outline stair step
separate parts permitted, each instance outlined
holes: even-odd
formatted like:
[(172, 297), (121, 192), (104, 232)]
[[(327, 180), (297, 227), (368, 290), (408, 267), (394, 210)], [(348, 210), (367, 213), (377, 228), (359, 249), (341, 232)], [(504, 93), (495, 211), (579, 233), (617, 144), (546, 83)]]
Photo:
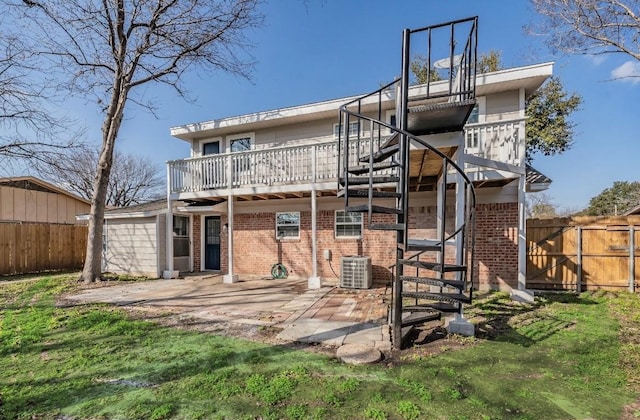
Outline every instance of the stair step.
[[(400, 209), (376, 205), (372, 205), (371, 208), (372, 213), (391, 214), (401, 214), (404, 212)], [(345, 211), (350, 212), (369, 212), (369, 204), (362, 204), (364, 205), (349, 206), (345, 208)]]
[(429, 270), (441, 272), (462, 272), (467, 270), (466, 265), (446, 264), (442, 264), (437, 262), (425, 261), (421, 261), (406, 259), (402, 259), (399, 263), (406, 265), (418, 268), (428, 269)]
[[(380, 162), (384, 160), (393, 155), (399, 151), (399, 145), (395, 144), (388, 147), (382, 148), (373, 154), (373, 162)], [(364, 163), (366, 162), (370, 162), (369, 154), (360, 158), (359, 161)]]
[(472, 299), (468, 296), (460, 293), (442, 293), (420, 292), (404, 292), (403, 290), (402, 295), (404, 297), (421, 299), (430, 300), (435, 300), (444, 302), (457, 303), (459, 302), (464, 303), (470, 303)]
[(402, 224), (393, 223), (389, 224), (370, 224), (369, 227), (370, 230), (376, 230), (393, 231), (397, 231), (404, 230), (404, 225)]
[(440, 302), (436, 302), (438, 303), (422, 304), (418, 305), (404, 306), (402, 311), (415, 312), (431, 312), (436, 311), (444, 313), (454, 313), (459, 312), (459, 308), (455, 305), (450, 303)]
[(402, 327), (414, 325), (441, 319), (441, 312), (434, 312), (432, 308), (430, 313), (424, 313), (414, 312), (407, 315), (403, 317), (401, 323)]
[(381, 148), (386, 148), (390, 146), (398, 144), (401, 134), (398, 132), (394, 132), (394, 134), (389, 137), (381, 146)]
[[(355, 189), (343, 190), (345, 189), (338, 191), (337, 196), (342, 198), (345, 194), (346, 190), (349, 197), (369, 197), (369, 189)], [(377, 191), (375, 189), (372, 193), (372, 197), (379, 198), (397, 198), (401, 197), (401, 194), (394, 191)]]
[[(372, 184), (376, 184), (395, 183), (399, 182), (399, 177), (391, 176), (375, 176), (373, 177), (349, 177), (348, 180), (350, 185), (364, 185), (369, 184), (371, 178)], [(340, 181), (342, 185), (345, 185), (345, 179), (341, 177)]]
[(460, 280), (439, 279), (411, 276), (402, 276), (399, 278), (403, 281), (436, 286), (443, 287), (451, 287), (456, 288), (462, 290), (465, 286), (465, 282)]
[[(399, 166), (398, 162), (393, 161), (389, 162), (374, 162), (372, 166), (374, 172), (375, 171), (393, 168)], [(370, 165), (357, 165), (359, 166), (349, 167), (348, 172), (355, 175), (365, 174), (370, 172)]]
[(438, 251), (441, 249), (439, 241), (427, 239), (423, 240), (409, 239), (407, 243), (406, 251)]

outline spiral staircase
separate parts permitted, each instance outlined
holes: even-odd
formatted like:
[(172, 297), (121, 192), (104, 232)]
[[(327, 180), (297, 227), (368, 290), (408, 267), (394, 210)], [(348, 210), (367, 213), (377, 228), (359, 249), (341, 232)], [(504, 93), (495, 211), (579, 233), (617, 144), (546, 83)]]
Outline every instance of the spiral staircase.
[[(463, 139), (463, 128), (475, 104), (478, 17), (474, 17), (403, 32), (401, 77), (369, 94), (347, 103), (340, 108), (338, 195), (345, 197), (345, 211), (367, 213), (368, 229), (396, 232), (395, 264), (391, 267), (393, 274), (393, 294), (390, 318), (393, 347), (402, 348), (408, 327), (439, 319), (443, 313), (463, 313), (463, 305), (472, 302), (472, 281), (474, 277), (474, 215), (476, 198), (473, 184), (455, 158), (462, 152), (463, 142), (442, 145), (442, 133), (448, 133), (447, 138)], [(429, 237), (422, 237), (423, 232), (417, 229), (409, 213), (412, 191), (434, 191), (437, 203), (435, 233)], [(417, 54), (424, 60), (423, 74), (427, 82), (411, 87), (410, 68)], [(395, 102), (395, 122), (386, 120), (386, 103), (391, 97)]]

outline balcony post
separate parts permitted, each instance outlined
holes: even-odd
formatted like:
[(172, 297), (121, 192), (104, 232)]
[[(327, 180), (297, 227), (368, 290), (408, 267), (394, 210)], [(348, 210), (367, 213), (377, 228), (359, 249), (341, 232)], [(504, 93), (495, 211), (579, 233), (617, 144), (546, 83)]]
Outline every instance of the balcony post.
[(321, 281), (318, 276), (317, 267), (317, 201), (315, 185), (317, 174), (317, 159), (316, 146), (312, 146), (311, 151), (311, 162), (312, 166), (311, 183), (311, 225), (312, 253), (312, 273), (308, 280), (308, 289), (319, 289), (321, 286)]
[(229, 194), (228, 198), (227, 221), (227, 228), (228, 248), (227, 252), (228, 260), (228, 267), (227, 274), (223, 276), (223, 283), (234, 283), (238, 282), (238, 275), (235, 275), (233, 271), (233, 265), (234, 249), (233, 245), (234, 227), (234, 207), (233, 196)]

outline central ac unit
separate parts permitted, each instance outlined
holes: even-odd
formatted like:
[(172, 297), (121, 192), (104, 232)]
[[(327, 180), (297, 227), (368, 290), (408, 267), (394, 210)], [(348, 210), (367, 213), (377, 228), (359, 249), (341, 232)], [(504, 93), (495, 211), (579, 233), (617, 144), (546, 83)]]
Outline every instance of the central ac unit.
[(368, 256), (343, 256), (341, 260), (341, 268), (340, 287), (349, 288), (370, 288), (372, 285), (372, 281), (371, 258)]

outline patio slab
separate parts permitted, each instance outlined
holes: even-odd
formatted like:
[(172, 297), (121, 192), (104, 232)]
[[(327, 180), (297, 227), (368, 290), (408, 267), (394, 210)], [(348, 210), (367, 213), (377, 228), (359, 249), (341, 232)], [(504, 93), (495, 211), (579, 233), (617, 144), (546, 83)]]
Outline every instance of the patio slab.
[(384, 290), (347, 290), (330, 287), (308, 290), (306, 280), (274, 279), (243, 280), (230, 284), (222, 282), (222, 276), (206, 275), (167, 280), (158, 280), (87, 289), (66, 298), (72, 301), (83, 302), (103, 302), (123, 306), (159, 309), (212, 323), (225, 322), (255, 326), (271, 326), (281, 330), (275, 339), (286, 342), (318, 343), (331, 346), (340, 346), (344, 344), (360, 344), (384, 350), (391, 349), (386, 321), (386, 306), (382, 297)]

